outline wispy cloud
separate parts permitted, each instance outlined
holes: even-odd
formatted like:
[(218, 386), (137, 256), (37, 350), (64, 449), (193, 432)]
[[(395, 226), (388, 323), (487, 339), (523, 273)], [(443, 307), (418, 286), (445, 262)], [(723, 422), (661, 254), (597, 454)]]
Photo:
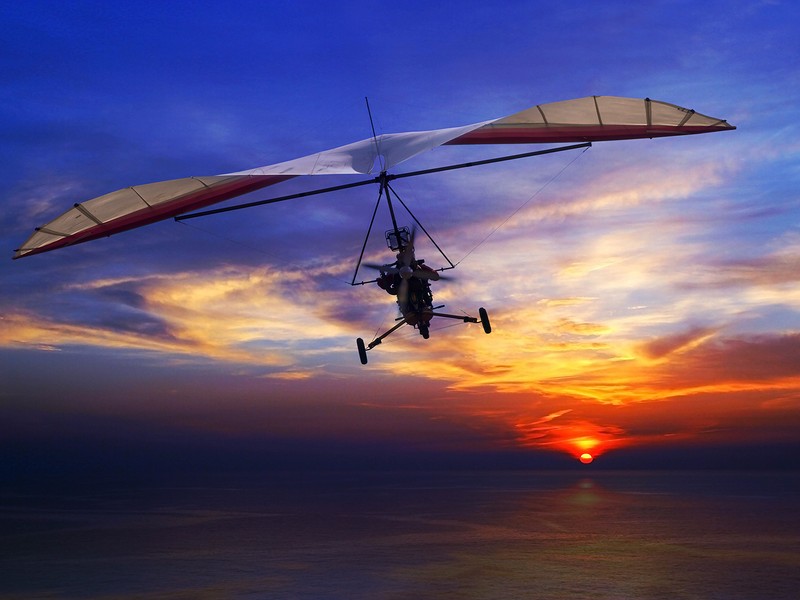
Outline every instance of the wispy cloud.
[(716, 333), (717, 329), (708, 327), (694, 327), (686, 331), (662, 337), (642, 343), (638, 348), (646, 358), (653, 359), (660, 359), (672, 353), (696, 346), (703, 343), (708, 338)]
[[(274, 366), (289, 365), (327, 340), (342, 336), (347, 331), (334, 320), (325, 318), (336, 301), (331, 293), (322, 303), (312, 281), (313, 274), (280, 271), (272, 268), (224, 267), (214, 270), (107, 279), (97, 279), (69, 285), (66, 290), (81, 292), (92, 305), (92, 313), (79, 322), (59, 320), (58, 316), (18, 310), (5, 315), (2, 339), (3, 345), (83, 345), (144, 350), (195, 356), (199, 358)], [(295, 348), (295, 358), (280, 350), (286, 343)], [(128, 312), (119, 310), (120, 305), (129, 307)]]

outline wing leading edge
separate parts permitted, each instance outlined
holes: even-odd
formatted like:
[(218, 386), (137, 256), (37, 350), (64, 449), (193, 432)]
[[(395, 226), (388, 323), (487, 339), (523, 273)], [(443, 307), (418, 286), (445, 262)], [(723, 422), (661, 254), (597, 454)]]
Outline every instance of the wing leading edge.
[(15, 253), (14, 259), (104, 237), (199, 209), (300, 176), (334, 174), (364, 175), (391, 168), (417, 155), (442, 145), (580, 142), (648, 138), (705, 133), (736, 129), (725, 121), (661, 101), (607, 96), (591, 97), (539, 105), (506, 117), (454, 128), (383, 135), (285, 162), (228, 174), (178, 179), (129, 187), (75, 205), (66, 212), (36, 230)]

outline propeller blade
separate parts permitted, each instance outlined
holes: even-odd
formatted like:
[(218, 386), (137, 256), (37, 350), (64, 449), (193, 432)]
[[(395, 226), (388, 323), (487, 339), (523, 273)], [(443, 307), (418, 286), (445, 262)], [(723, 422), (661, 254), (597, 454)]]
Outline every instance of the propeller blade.
[(406, 305), (408, 301), (409, 289), (409, 284), (407, 279), (402, 279), (399, 286), (397, 295), (400, 306)]
[(398, 272), (398, 270), (396, 266), (389, 264), (363, 263), (362, 263), (365, 267), (380, 271), (384, 273), (390, 274), (394, 274)]
[(435, 281), (441, 279), (441, 277), (438, 272), (432, 270), (422, 269), (418, 269), (412, 272), (412, 276), (422, 280), (431, 280)]

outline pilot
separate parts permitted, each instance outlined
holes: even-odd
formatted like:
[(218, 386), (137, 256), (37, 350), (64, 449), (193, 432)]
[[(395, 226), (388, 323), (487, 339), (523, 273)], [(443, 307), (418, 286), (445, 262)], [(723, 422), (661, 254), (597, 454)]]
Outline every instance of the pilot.
[(380, 277), (376, 281), (377, 285), (386, 291), (389, 295), (397, 295), (400, 282), (400, 275), (396, 273), (394, 274), (386, 274), (382, 273)]

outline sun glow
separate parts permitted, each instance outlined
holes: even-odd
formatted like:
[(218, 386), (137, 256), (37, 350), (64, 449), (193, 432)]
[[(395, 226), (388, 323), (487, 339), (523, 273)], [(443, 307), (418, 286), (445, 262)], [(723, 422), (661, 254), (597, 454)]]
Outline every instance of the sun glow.
[(587, 464), (591, 463), (594, 459), (595, 455), (599, 453), (601, 441), (597, 438), (591, 435), (586, 435), (572, 438), (566, 441), (572, 446), (572, 454), (578, 458), (582, 463)]
[(587, 451), (597, 446), (599, 442), (597, 439), (590, 437), (580, 437), (572, 440), (578, 448), (582, 450)]
[(576, 449), (576, 453), (581, 463), (586, 464), (593, 462), (594, 458), (594, 454), (598, 448), (600, 441), (596, 438), (588, 436), (578, 438), (571, 440)]

